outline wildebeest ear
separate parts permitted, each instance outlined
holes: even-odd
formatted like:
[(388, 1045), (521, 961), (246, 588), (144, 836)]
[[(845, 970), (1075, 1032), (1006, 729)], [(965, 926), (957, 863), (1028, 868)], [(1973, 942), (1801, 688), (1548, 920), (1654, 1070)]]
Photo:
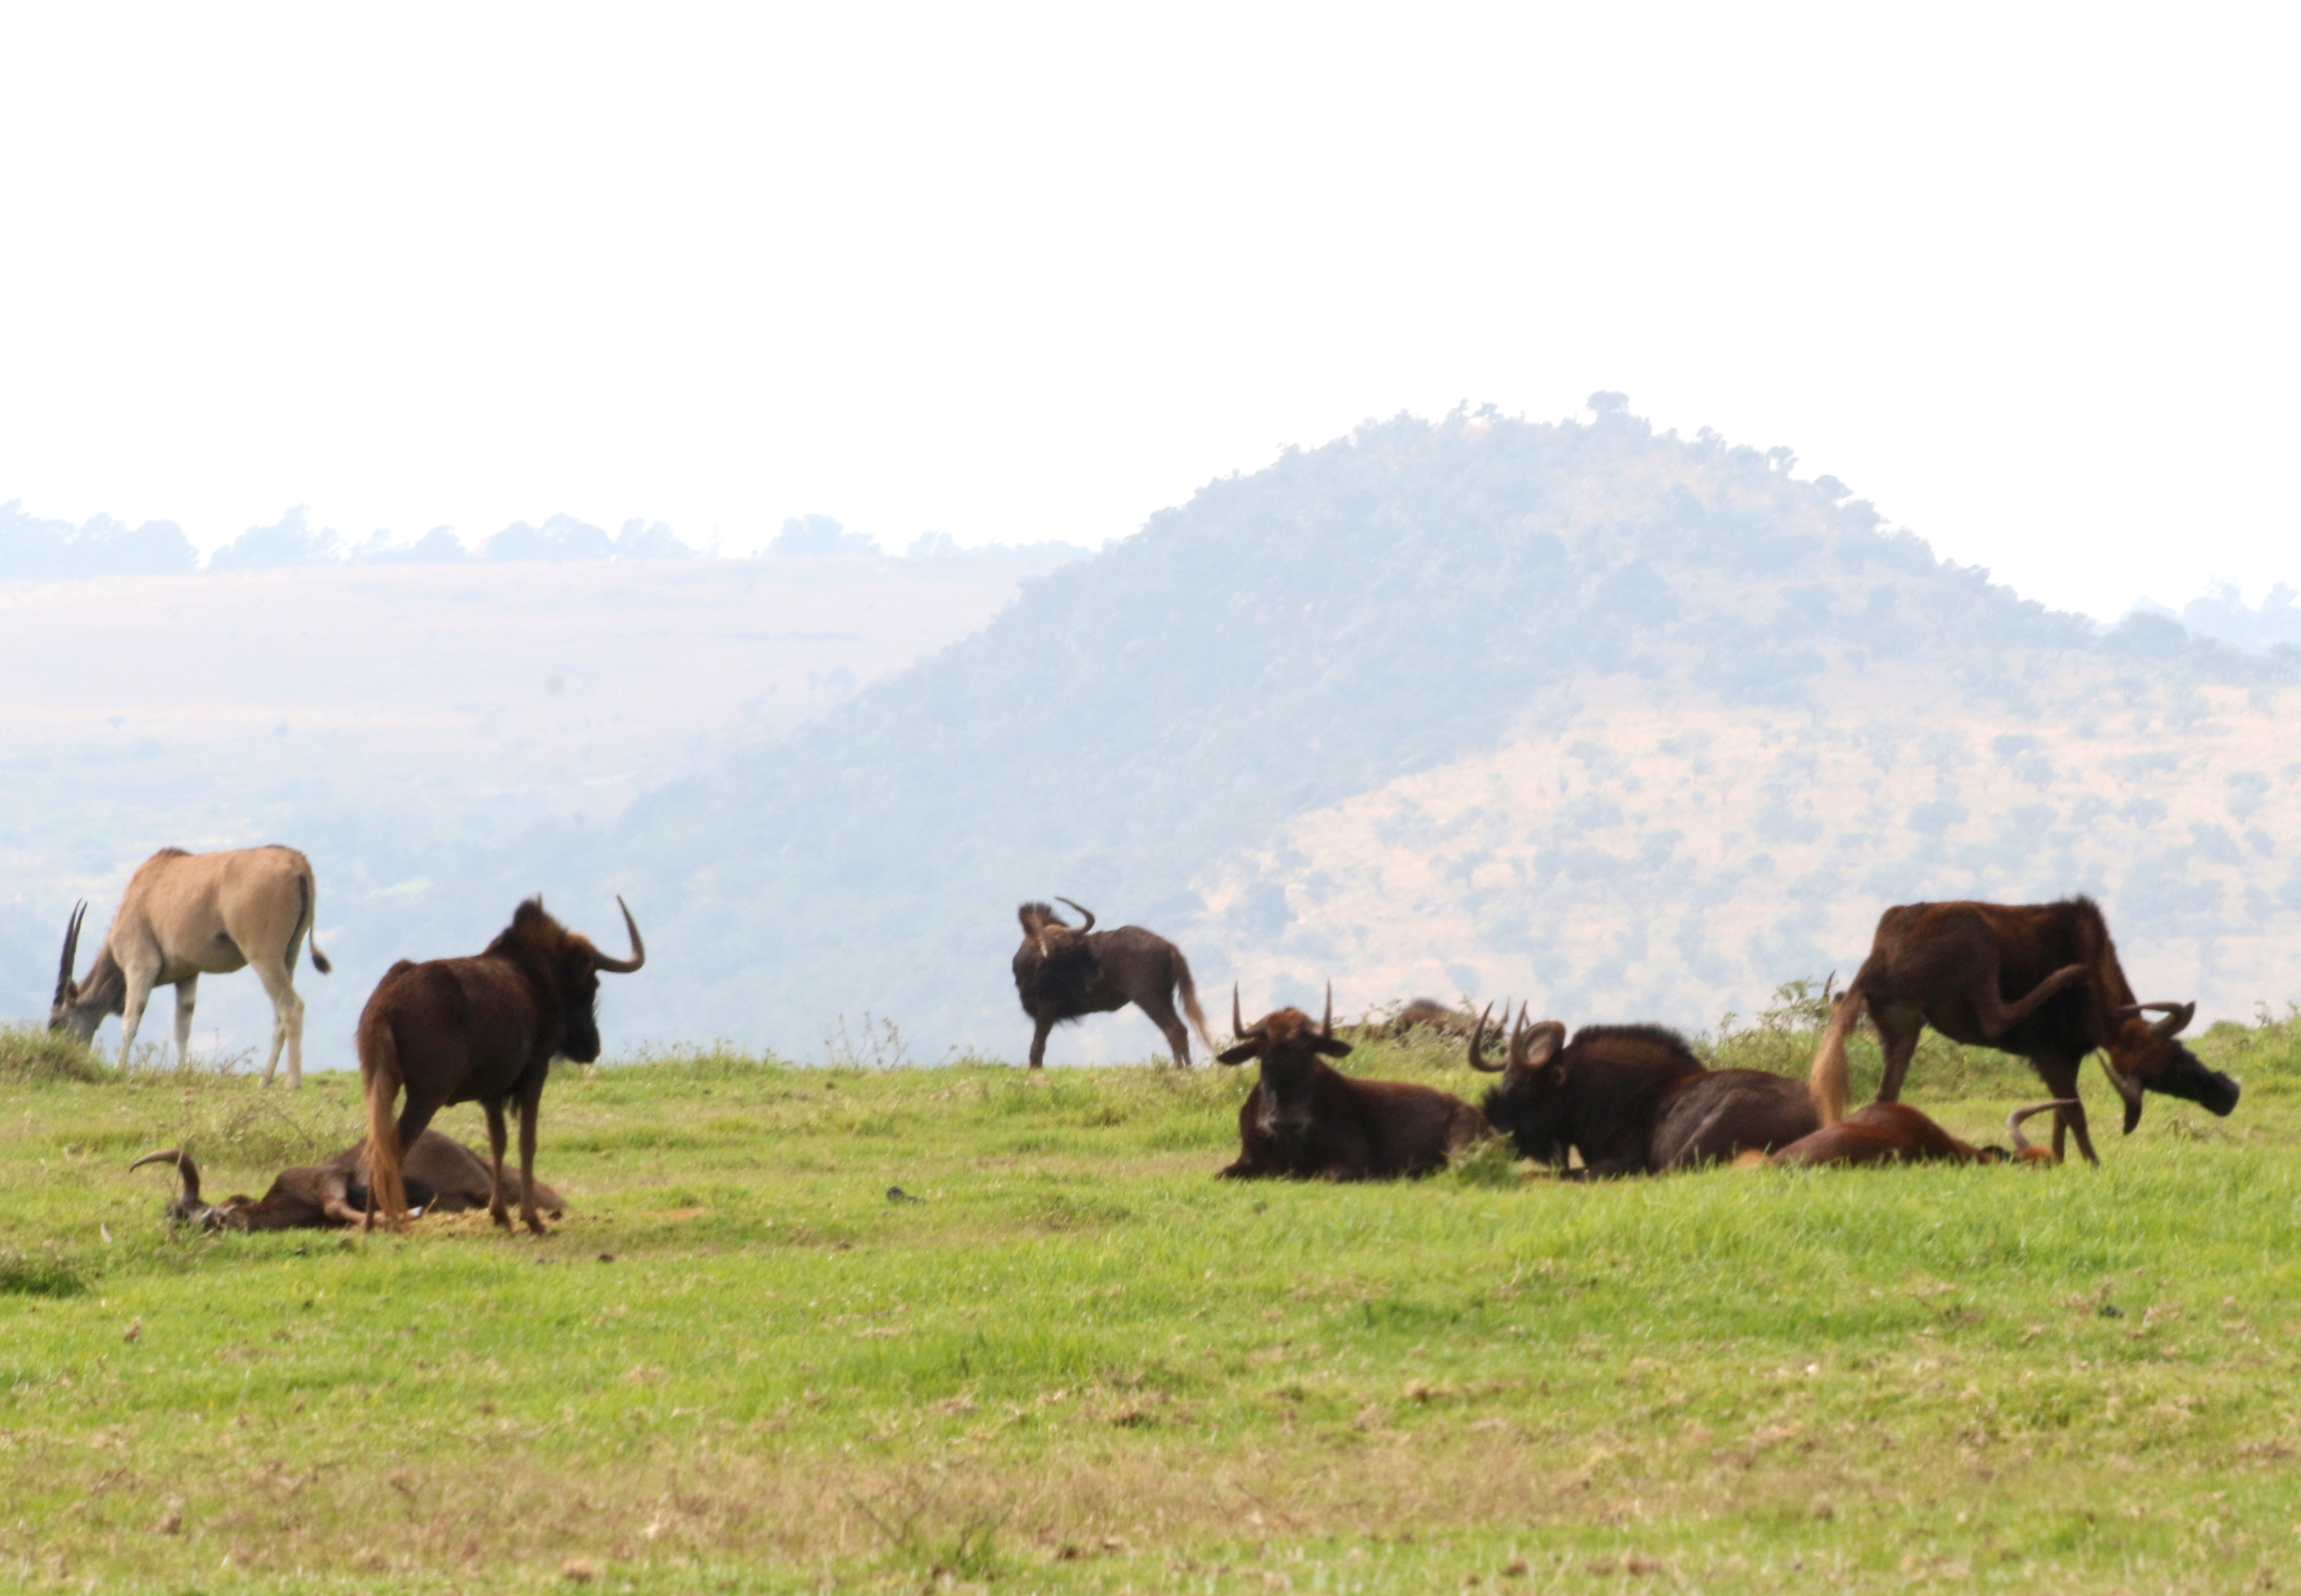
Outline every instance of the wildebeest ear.
[(1217, 1061), (1225, 1065), (1236, 1065), (1259, 1056), (1263, 1045), (1262, 1039), (1257, 1038), (1241, 1043), (1217, 1054)]
[(1340, 1057), (1347, 1056), (1352, 1051), (1351, 1044), (1326, 1035), (1311, 1039), (1311, 1045), (1316, 1051), (1330, 1057)]

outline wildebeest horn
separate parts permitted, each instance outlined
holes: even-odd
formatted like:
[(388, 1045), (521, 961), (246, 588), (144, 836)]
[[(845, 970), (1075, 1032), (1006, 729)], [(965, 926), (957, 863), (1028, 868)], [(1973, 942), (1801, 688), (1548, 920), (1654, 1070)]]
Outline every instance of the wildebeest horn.
[(2054, 1099), (2018, 1108), (2008, 1115), (2005, 1124), (2017, 1156), (2032, 1146), (2023, 1132), (2022, 1124), (2029, 1118), (2046, 1110), (2077, 1106), (2077, 1099)]
[(2125, 1103), (2125, 1133), (2129, 1134), (2138, 1124), (2142, 1112), (2143, 1098), (2141, 1085), (2120, 1069), (2112, 1057), (2104, 1051), (2101, 1056), (2104, 1071)]
[(1834, 968), (1826, 979), (1824, 989), (1821, 998), (1821, 1007), (1826, 1017), (1832, 1003), (1835, 977)]
[(1082, 915), (1084, 923), (1080, 928), (1083, 933), (1092, 930), (1096, 921), (1093, 912), (1075, 901), (1058, 895), (1057, 900), (1070, 907)]
[(188, 1205), (200, 1203), (199, 1174), (195, 1162), (187, 1151), (176, 1149), (170, 1149), (150, 1153), (135, 1161), (130, 1167), (130, 1173), (149, 1164), (166, 1163), (173, 1165), (180, 1174), (184, 1202)]
[[(1490, 1002), (1479, 1015), (1471, 1033), (1468, 1045), (1468, 1061), (1472, 1068), (1480, 1072), (1499, 1074), (1506, 1072), (1507, 1065), (1499, 1065), (1485, 1063), (1481, 1049), (1482, 1035), (1494, 1005)], [(1505, 1019), (1508, 1015), (1508, 1005), (1505, 1001)]]
[(597, 969), (611, 973), (633, 973), (643, 966), (646, 956), (644, 945), (635, 922), (623, 900), (618, 895), (617, 901), (625, 922), (632, 950), (629, 959), (615, 959), (596, 950), (593, 955)]
[(2153, 1032), (2162, 1039), (2170, 1039), (2180, 1034), (2194, 1018), (2196, 1004), (2152, 1002), (2124, 1006), (2114, 1011), (2119, 1018), (2138, 1017), (2146, 1013), (2158, 1013), (2165, 1016), (2152, 1026)]
[(1527, 1007), (1522, 1004), (1519, 1020), (1524, 1031), (1513, 1038), (1510, 1069), (1514, 1073), (1530, 1072), (1541, 1068), (1555, 1056), (1565, 1040), (1567, 1028), (1563, 1023), (1552, 1020), (1526, 1024)]
[(1234, 982), (1234, 1007), (1233, 1023), (1234, 1035), (1242, 1040), (1261, 1036), (1265, 1032), (1259, 1024), (1251, 1030), (1243, 1025), (1240, 1004), (1239, 986)]
[(1325, 1007), (1321, 1032), (1322, 1037), (1331, 1039), (1333, 1035), (1333, 1007), (1332, 984), (1330, 981), (1326, 983)]
[(77, 904), (69, 919), (66, 934), (63, 941), (55, 998), (59, 1001), (66, 1000), (71, 995), (74, 987), (73, 975), (76, 962), (77, 948), (87, 907), (86, 900), (82, 900)]

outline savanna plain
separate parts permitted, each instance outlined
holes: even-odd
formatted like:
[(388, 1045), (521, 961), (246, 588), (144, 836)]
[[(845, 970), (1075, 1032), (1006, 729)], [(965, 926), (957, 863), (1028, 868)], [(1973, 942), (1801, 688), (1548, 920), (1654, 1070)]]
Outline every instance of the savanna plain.
[[(135, 1592), (1427, 1591), (2108, 1590), (2206, 1592), (2301, 1585), (2301, 1281), (2291, 1247), (2301, 1192), (2301, 1022), (2268, 1017), (2199, 1038), (2197, 1052), (2246, 1086), (2229, 1121), (2159, 1099), (2129, 1139), (2096, 1083), (2104, 1167), (1745, 1172), (1583, 1185), (1485, 1151), (1432, 1181), (1389, 1186), (1219, 1182), (1251, 1070), (802, 1067), (705, 1051), (560, 1072), (545, 1095), (539, 1170), (571, 1203), (548, 1239), (504, 1235), (481, 1214), (417, 1221), (405, 1235), (204, 1235), (163, 1224), (164, 1173), (125, 1167), (143, 1151), (188, 1142), (218, 1195), (353, 1139), (356, 1080), (320, 1074), (295, 1097), (227, 1072), (115, 1074), (35, 1032), (0, 1032), (0, 1579), (34, 1588)], [(2006, 1108), (2038, 1094), (2020, 1067), (1929, 1040), (1909, 1095), (1969, 1139), (1995, 1140)], [(1721, 1061), (1802, 1071), (1813, 1037), (1796, 1003), (1709, 1040)], [(1457, 1049), (1421, 1041), (1361, 1045), (1344, 1067), (1476, 1093)], [(443, 1128), (481, 1141), (476, 1112), (455, 1109)]]

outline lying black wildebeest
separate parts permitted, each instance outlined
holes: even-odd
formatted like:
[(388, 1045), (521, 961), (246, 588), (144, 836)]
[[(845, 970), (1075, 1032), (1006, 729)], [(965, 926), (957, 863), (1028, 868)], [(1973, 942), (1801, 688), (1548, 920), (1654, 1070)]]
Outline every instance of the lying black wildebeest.
[[(364, 1143), (355, 1143), (317, 1166), (295, 1166), (280, 1172), (261, 1199), (237, 1193), (213, 1204), (202, 1199), (199, 1170), (188, 1151), (172, 1149), (147, 1154), (130, 1166), (131, 1171), (157, 1162), (177, 1169), (181, 1190), (166, 1211), (171, 1221), (195, 1224), (205, 1229), (228, 1228), (257, 1231), (347, 1226), (362, 1223), (367, 1198)], [(460, 1213), (489, 1202), (492, 1179), (489, 1164), (476, 1151), (435, 1130), (425, 1129), (410, 1147), (403, 1166), (404, 1185), (414, 1213)], [(536, 1187), (537, 1205), (556, 1216), (565, 1206), (556, 1191), (540, 1183)]]
[(1752, 1165), (1812, 1167), (1916, 1163), (2020, 1163), (2057, 1165), (2062, 1161), (2056, 1152), (2031, 1144), (2022, 1129), (2024, 1120), (2061, 1105), (2049, 1100), (2012, 1111), (2005, 1122), (2012, 1150), (1966, 1144), (1918, 1109), (1895, 1102), (1875, 1102), (1769, 1155), (1752, 1151), (1740, 1161)]
[[(2008, 906), (1973, 902), (1923, 903), (1890, 907), (1879, 919), (1871, 952), (1831, 1014), (1813, 1062), (1810, 1085), (1822, 1124), (1844, 1117), (1850, 1087), (1845, 1040), (1866, 1007), (1880, 1036), (1885, 1059), (1878, 1101), (1895, 1102), (1924, 1025), (1965, 1045), (1985, 1046), (2029, 1059), (2056, 1100), (2054, 1151), (2059, 1157), (2071, 1132), (2087, 1161), (2098, 1164), (2077, 1090), (2080, 1065), (2088, 1054), (2101, 1049), (2106, 1074), (2124, 1101), (2126, 1133), (2138, 1124), (2146, 1090), (2197, 1102), (2217, 1116), (2228, 1116), (2238, 1103), (2241, 1088), (2228, 1075), (2210, 1070), (2175, 1039), (2194, 1015), (2195, 1005), (2136, 1002), (2098, 906), (2082, 897), (2049, 905)], [(2141, 1016), (2152, 1011), (2165, 1016), (2154, 1024)]]
[(1408, 1003), (1385, 1024), (1362, 1027), (1365, 1033), (1392, 1040), (1406, 1040), (1416, 1028), (1426, 1028), (1443, 1036), (1467, 1038), (1477, 1023), (1474, 1015), (1429, 999), (1417, 999)]
[[(520, 1201), (522, 1220), (534, 1234), (545, 1233), (535, 1199), (533, 1164), (539, 1101), (554, 1057), (591, 1063), (601, 1050), (595, 1009), (599, 972), (629, 973), (642, 967), (646, 951), (634, 921), (619, 898), (632, 951), (626, 960), (607, 957), (582, 934), (567, 932), (533, 898), (519, 905), (511, 924), (479, 956), (393, 965), (362, 1010), (356, 1037), (367, 1114), (370, 1212), (396, 1224), (409, 1207), (401, 1175), (402, 1154), (441, 1107), (463, 1100), (481, 1103), (489, 1127), (494, 1190), (489, 1209), (498, 1224), (508, 1226), (508, 1188), (502, 1180), (506, 1104), (516, 1104), (520, 1118)], [(407, 1099), (395, 1123), (391, 1109), (404, 1085)]]
[(1047, 1040), (1056, 1025), (1134, 1004), (1160, 1028), (1179, 1065), (1190, 1064), (1190, 1038), (1175, 1007), (1176, 996), (1209, 1050), (1213, 1049), (1186, 960), (1174, 943), (1136, 925), (1096, 932), (1093, 913), (1067, 898), (1058, 898), (1083, 914), (1084, 924), (1075, 929), (1060, 920), (1050, 905), (1038, 902), (1021, 904), (1017, 913), (1025, 936), (1011, 964), (1018, 997), (1035, 1027), (1029, 1057), (1030, 1068), (1042, 1068)]
[(1584, 1166), (1568, 1172), (1569, 1179), (1660, 1173), (1734, 1158), (1745, 1150), (1784, 1147), (1820, 1127), (1805, 1082), (1763, 1071), (1707, 1069), (1677, 1032), (1654, 1025), (1584, 1026), (1569, 1044), (1565, 1024), (1552, 1020), (1528, 1024), (1523, 1008), (1511, 1029), (1505, 1064), (1488, 1065), (1481, 1051), (1486, 1015), (1472, 1032), (1468, 1057), (1473, 1068), (1503, 1076), (1484, 1100), (1485, 1114), (1495, 1129), (1511, 1137), (1520, 1156), (1564, 1169), (1570, 1152), (1579, 1152)]
[(1308, 1015), (1291, 1007), (1267, 1015), (1251, 1028), (1243, 1025), (1234, 989), (1233, 1028), (1240, 1042), (1216, 1056), (1225, 1065), (1260, 1060), (1259, 1080), (1240, 1109), (1241, 1154), (1220, 1175), (1238, 1179), (1276, 1176), (1355, 1181), (1424, 1175), (1443, 1167), (1452, 1154), (1485, 1138), (1490, 1129), (1475, 1109), (1450, 1094), (1414, 1083), (1359, 1080), (1343, 1075), (1324, 1061), (1350, 1054), (1351, 1046), (1333, 1036), (1331, 986), (1324, 1022), (1315, 1029)]

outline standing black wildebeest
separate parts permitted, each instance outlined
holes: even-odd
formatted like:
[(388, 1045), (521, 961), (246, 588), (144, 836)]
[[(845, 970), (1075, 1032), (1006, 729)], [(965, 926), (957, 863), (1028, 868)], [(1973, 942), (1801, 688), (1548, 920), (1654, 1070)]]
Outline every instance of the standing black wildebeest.
[(1289, 1007), (1268, 1015), (1251, 1028), (1243, 1024), (1234, 989), (1233, 1026), (1239, 1043), (1216, 1056), (1225, 1065), (1260, 1059), (1260, 1078), (1240, 1109), (1241, 1156), (1219, 1173), (1224, 1178), (1293, 1177), (1353, 1181), (1425, 1175), (1444, 1166), (1453, 1153), (1486, 1137), (1490, 1128), (1475, 1109), (1450, 1094), (1420, 1084), (1351, 1079), (1333, 1069), (1323, 1058), (1346, 1057), (1352, 1048), (1333, 1035), (1331, 986), (1324, 1022), (1315, 1031), (1307, 1014)]
[(1786, 1145), (1820, 1127), (1805, 1083), (1790, 1077), (1746, 1069), (1710, 1070), (1677, 1032), (1654, 1025), (1586, 1025), (1568, 1042), (1565, 1024), (1552, 1020), (1528, 1024), (1523, 1009), (1511, 1030), (1505, 1064), (1488, 1065), (1481, 1050), (1485, 1015), (1472, 1032), (1468, 1057), (1473, 1068), (1503, 1075), (1484, 1101), (1485, 1115), (1497, 1130), (1512, 1137), (1520, 1156), (1563, 1168), (1570, 1152), (1579, 1152), (1584, 1165), (1569, 1178), (1663, 1173)]
[[(582, 934), (566, 931), (533, 898), (519, 905), (512, 923), (480, 956), (393, 965), (372, 993), (359, 1020), (357, 1041), (367, 1112), (370, 1212), (397, 1223), (408, 1209), (402, 1180), (402, 1154), (442, 1106), (477, 1100), (487, 1116), (491, 1154), (491, 1214), (498, 1224), (509, 1225), (503, 1174), (506, 1104), (516, 1103), (520, 1118), (520, 1216), (531, 1233), (543, 1234), (532, 1172), (540, 1098), (555, 1056), (586, 1064), (598, 1058), (601, 1045), (595, 1012), (598, 973), (633, 973), (644, 965), (645, 948), (630, 912), (618, 898), (632, 949), (629, 959), (611, 958)], [(391, 1109), (404, 1084), (407, 1099), (395, 1123)]]
[(1072, 900), (1058, 898), (1080, 912), (1085, 923), (1075, 929), (1062, 922), (1050, 905), (1038, 901), (1020, 905), (1017, 913), (1025, 936), (1011, 964), (1020, 1003), (1035, 1025), (1029, 1057), (1030, 1068), (1042, 1068), (1047, 1040), (1057, 1024), (1134, 1004), (1161, 1029), (1179, 1065), (1190, 1065), (1189, 1034), (1176, 1011), (1176, 996), (1210, 1052), (1213, 1049), (1186, 960), (1175, 944), (1145, 929), (1131, 925), (1107, 932), (1094, 932), (1095, 915)]
[(1844, 1118), (1850, 1085), (1845, 1039), (1866, 1007), (1881, 1038), (1885, 1062), (1878, 1101), (1895, 1102), (1924, 1025), (1962, 1044), (1981, 1046), (2028, 1058), (2056, 1100), (2054, 1151), (2058, 1158), (2071, 1132), (2088, 1162), (2098, 1164), (2076, 1087), (2086, 1056), (2100, 1049), (2108, 1077), (2124, 1102), (2124, 1131), (2129, 1134), (2140, 1119), (2145, 1090), (2197, 1102), (2217, 1116), (2230, 1114), (2239, 1099), (2240, 1087), (2228, 1075), (2210, 1070), (2175, 1039), (2194, 1015), (2195, 1004), (2137, 1003), (2097, 905), (2080, 897), (2050, 905), (2011, 906), (1973, 902), (1921, 903), (1891, 907), (1880, 917), (1870, 955), (1834, 1009), (1814, 1057), (1810, 1089), (1823, 1124)]
[(77, 905), (68, 923), (49, 1024), (87, 1042), (109, 1014), (122, 1017), (119, 1066), (126, 1070), (149, 997), (161, 985), (176, 988), (175, 1038), (178, 1067), (184, 1067), (200, 977), (254, 966), (274, 1008), (274, 1024), (263, 1078), (269, 1084), (285, 1047), (290, 1089), (300, 1086), (304, 1006), (292, 983), (298, 948), (307, 946), (314, 969), (324, 974), (331, 968), (315, 941), (316, 893), (312, 868), (305, 855), (289, 848), (269, 846), (199, 855), (163, 848), (136, 870), (86, 978), (74, 980), (76, 954), (87, 905)]
[[(145, 1155), (130, 1169), (163, 1163), (178, 1170), (181, 1194), (168, 1205), (168, 1218), (208, 1229), (261, 1231), (347, 1226), (363, 1223), (367, 1197), (364, 1144), (355, 1143), (318, 1166), (283, 1169), (260, 1199), (236, 1194), (213, 1203), (203, 1200), (198, 1167), (188, 1151), (171, 1149)], [(464, 1144), (434, 1129), (426, 1129), (410, 1143), (402, 1168), (404, 1185), (414, 1208), (427, 1213), (458, 1213), (488, 1205), (492, 1199), (494, 1174), (489, 1162)], [(556, 1216), (565, 1206), (562, 1198), (548, 1186), (537, 1185), (537, 1206)]]

